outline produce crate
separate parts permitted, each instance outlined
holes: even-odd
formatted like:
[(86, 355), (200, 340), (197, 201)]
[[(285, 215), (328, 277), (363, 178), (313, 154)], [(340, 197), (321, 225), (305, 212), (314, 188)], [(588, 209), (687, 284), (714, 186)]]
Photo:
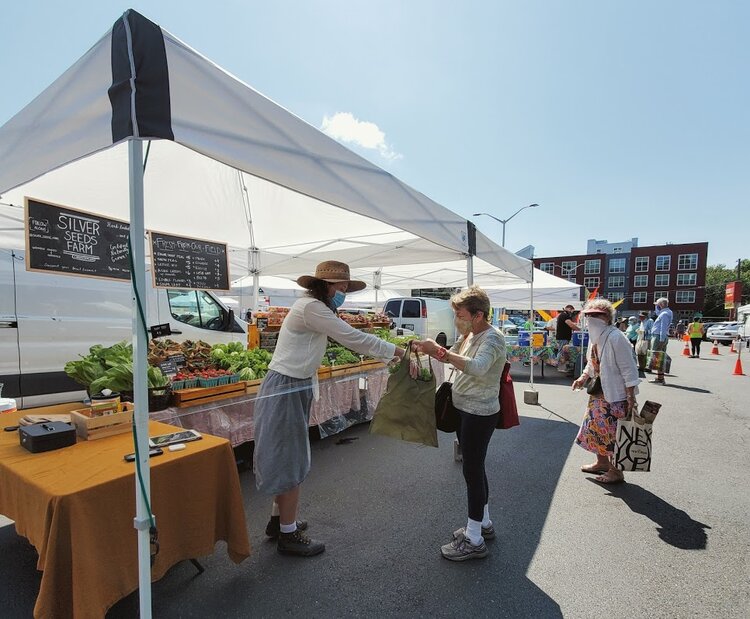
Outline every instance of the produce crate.
[(215, 387), (219, 385), (220, 377), (208, 378), (198, 377), (198, 386), (202, 388), (206, 388)]
[(385, 367), (386, 364), (380, 361), (372, 359), (374, 360), (364, 360), (361, 362), (361, 366), (364, 371), (368, 371)]
[(74, 410), (70, 412), (71, 423), (75, 426), (77, 435), (84, 440), (93, 440), (131, 431), (133, 418), (134, 404), (127, 402), (122, 402), (123, 412), (95, 417), (90, 417), (91, 409), (82, 409)]
[(320, 366), (317, 371), (318, 379), (321, 380), (327, 379), (331, 377), (331, 366)]
[(198, 386), (198, 381), (197, 377), (192, 379), (172, 381), (172, 389), (173, 391), (177, 390), (184, 389), (194, 388)]
[(331, 372), (331, 377), (338, 377), (350, 375), (360, 373), (362, 369), (361, 363), (357, 363), (337, 365), (330, 368)]
[(262, 384), (262, 379), (257, 379), (250, 381), (245, 381), (246, 385), (246, 394), (253, 395), (258, 393), (261, 382)]
[(194, 388), (175, 391), (173, 394), (175, 405), (179, 408), (187, 407), (224, 399), (237, 397), (245, 394), (246, 390), (246, 381), (239, 381), (235, 383), (205, 388)]

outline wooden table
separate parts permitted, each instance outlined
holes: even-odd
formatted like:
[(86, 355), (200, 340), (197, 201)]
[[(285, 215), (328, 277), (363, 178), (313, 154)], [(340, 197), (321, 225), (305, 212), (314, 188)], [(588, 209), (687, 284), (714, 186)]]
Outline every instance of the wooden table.
[[(138, 588), (137, 533), (133, 526), (135, 511), (135, 485), (134, 464), (123, 461), (124, 455), (133, 451), (132, 435), (127, 433), (34, 455), (20, 446), (18, 433), (0, 433), (0, 512), (15, 521), (16, 530), (33, 544), (39, 555), (37, 567), (43, 572), (34, 617), (102, 617), (112, 605)], [(160, 549), (152, 569), (152, 580), (159, 580), (173, 564), (211, 554), (217, 541), (226, 541), (229, 558), (238, 563), (249, 556), (250, 550), (238, 474), (230, 444), (224, 439), (206, 435), (202, 440), (189, 443), (183, 452), (168, 452), (151, 459), (151, 500), (159, 535)], [(173, 426), (150, 421), (149, 436), (175, 431)], [(16, 423), (23, 413), (1, 415), (4, 427)]]

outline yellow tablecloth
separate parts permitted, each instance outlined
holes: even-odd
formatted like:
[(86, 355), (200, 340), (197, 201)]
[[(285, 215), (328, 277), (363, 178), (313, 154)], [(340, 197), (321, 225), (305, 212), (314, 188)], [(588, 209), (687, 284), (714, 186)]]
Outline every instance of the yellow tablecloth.
[[(38, 569), (43, 571), (34, 617), (103, 617), (109, 607), (138, 587), (137, 533), (133, 526), (135, 511), (135, 486), (134, 463), (125, 462), (122, 456), (133, 451), (132, 435), (128, 433), (88, 442), (45, 453), (32, 454), (20, 446), (18, 433), (0, 433), (0, 512), (15, 521), (17, 532), (28, 539), (39, 552)], [(159, 580), (174, 563), (211, 554), (217, 541), (226, 540), (229, 557), (238, 564), (249, 555), (250, 549), (238, 475), (231, 448), (227, 440), (205, 435), (202, 440), (189, 443), (184, 451), (168, 453), (151, 459), (151, 485), (152, 507), (159, 533), (160, 550), (152, 570), (152, 580)], [(149, 425), (149, 436), (175, 431), (175, 427), (152, 421)], [(3, 425), (13, 425), (22, 413), (1, 415)]]

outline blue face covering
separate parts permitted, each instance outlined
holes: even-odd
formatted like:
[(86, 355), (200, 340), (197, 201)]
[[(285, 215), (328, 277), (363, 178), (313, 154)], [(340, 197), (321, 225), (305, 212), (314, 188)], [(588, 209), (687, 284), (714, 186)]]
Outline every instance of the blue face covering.
[(338, 309), (344, 302), (346, 298), (346, 293), (337, 290), (334, 295), (331, 302), (334, 308)]

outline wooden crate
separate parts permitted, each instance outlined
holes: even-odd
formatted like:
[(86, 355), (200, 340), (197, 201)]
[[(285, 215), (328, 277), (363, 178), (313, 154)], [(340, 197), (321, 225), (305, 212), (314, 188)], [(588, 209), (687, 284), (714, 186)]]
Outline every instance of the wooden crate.
[(246, 381), (246, 394), (252, 395), (256, 394), (259, 390), (262, 379), (257, 379), (250, 381)]
[(84, 440), (94, 440), (131, 431), (134, 407), (132, 403), (126, 402), (122, 404), (123, 412), (95, 417), (90, 417), (91, 409), (84, 409), (74, 410), (70, 412), (71, 423), (75, 426), (77, 435)]
[(361, 363), (355, 363), (353, 364), (345, 364), (331, 367), (331, 377), (340, 377), (360, 373), (363, 371), (362, 368)]
[(369, 371), (377, 369), (384, 368), (386, 363), (376, 360), (363, 360), (361, 364), (363, 371)]
[(246, 381), (238, 381), (240, 382), (224, 385), (220, 385), (215, 387), (197, 388), (178, 390), (173, 393), (175, 404), (178, 408), (182, 408), (240, 396), (246, 394)]
[(331, 377), (331, 366), (320, 366), (317, 371), (318, 379), (323, 380), (327, 379)]

